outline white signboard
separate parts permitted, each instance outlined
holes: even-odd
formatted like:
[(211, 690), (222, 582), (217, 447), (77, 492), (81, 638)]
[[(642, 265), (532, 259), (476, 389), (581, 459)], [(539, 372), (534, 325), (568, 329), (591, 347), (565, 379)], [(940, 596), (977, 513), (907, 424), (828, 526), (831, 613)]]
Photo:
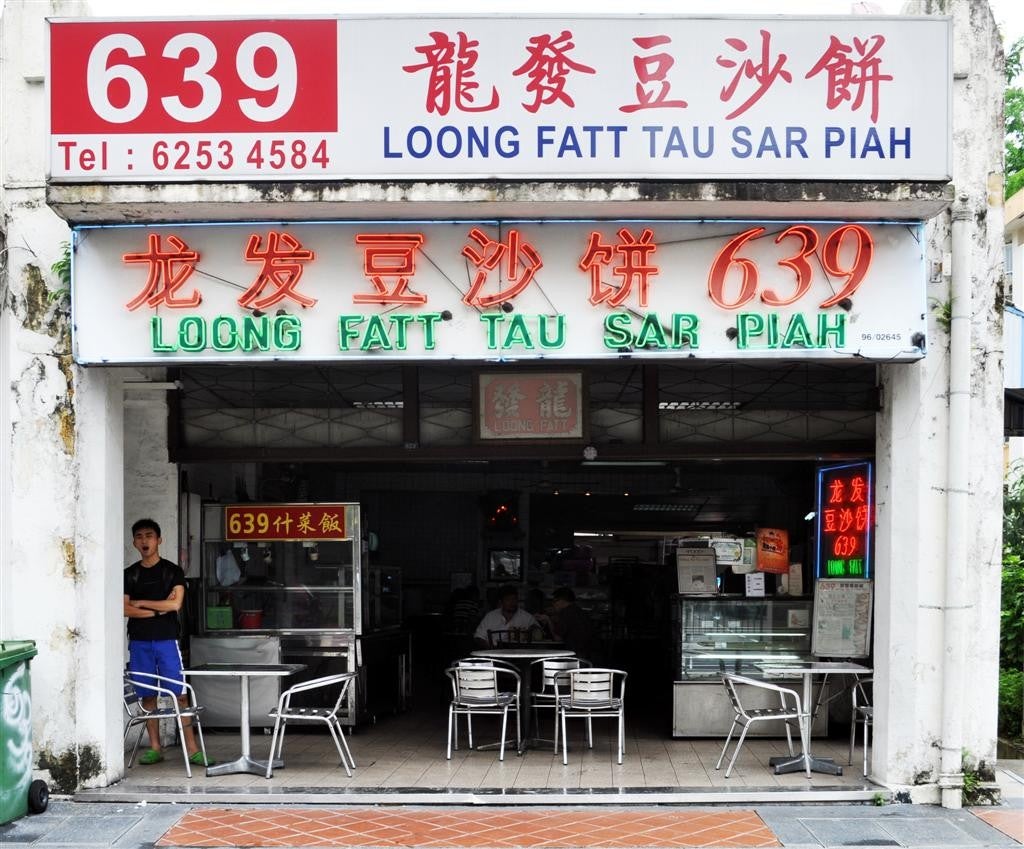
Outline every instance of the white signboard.
[(75, 357), (81, 363), (220, 362), (270, 360), (502, 360), (623, 358), (822, 358), (865, 357), (888, 361), (918, 359), (925, 349), (925, 286), (920, 229), (910, 225), (767, 223), (688, 223), (658, 221), (582, 223), (524, 222), (249, 224), (76, 229), (72, 284)]
[(948, 18), (859, 16), (849, 17), (423, 17), (203, 20), (53, 20), (50, 25), (50, 180), (113, 182), (423, 178), (891, 179), (946, 180), (950, 175), (951, 27)]

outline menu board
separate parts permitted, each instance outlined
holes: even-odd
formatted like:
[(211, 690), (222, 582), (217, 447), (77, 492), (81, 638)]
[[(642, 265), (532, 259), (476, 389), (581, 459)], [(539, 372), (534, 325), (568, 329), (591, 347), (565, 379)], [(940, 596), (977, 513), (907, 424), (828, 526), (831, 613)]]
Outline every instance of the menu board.
[(816, 656), (850, 658), (865, 657), (869, 655), (873, 597), (873, 582), (862, 580), (819, 580), (815, 583), (812, 640), (812, 654)]

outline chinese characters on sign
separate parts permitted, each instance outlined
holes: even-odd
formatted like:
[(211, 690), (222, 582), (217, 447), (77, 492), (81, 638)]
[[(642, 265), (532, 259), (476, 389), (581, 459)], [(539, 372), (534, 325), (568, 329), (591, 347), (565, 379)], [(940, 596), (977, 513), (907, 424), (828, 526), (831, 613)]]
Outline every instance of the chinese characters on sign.
[(940, 179), (948, 176), (949, 22), (932, 19), (801, 18), (481, 18), (429, 18), (207, 21), (54, 21), (51, 25), (51, 179), (196, 181), (224, 177), (330, 179), (395, 175), (434, 176), (716, 176)]
[(299, 540), (322, 541), (347, 539), (345, 511), (350, 505), (340, 503), (330, 504), (321, 503), (296, 505), (265, 505), (253, 504), (229, 505), (224, 507), (225, 541), (266, 541)]
[(874, 518), (873, 509), (872, 464), (866, 461), (838, 466), (819, 468), (818, 473), (818, 488), (816, 506), (817, 548), (816, 578), (869, 578), (871, 563), (871, 540)]
[(860, 224), (627, 222), (575, 223), (518, 221), (426, 223), (398, 222), (84, 228), (76, 240), (73, 282), (75, 355), (79, 362), (242, 361), (286, 355), (327, 360), (359, 357), (465, 359), (697, 356), (875, 356), (888, 359), (917, 359), (924, 352), (923, 259), (914, 226)]
[(478, 380), (479, 438), (484, 439), (579, 439), (583, 437), (582, 402), (582, 376), (580, 372), (545, 374), (480, 374)]

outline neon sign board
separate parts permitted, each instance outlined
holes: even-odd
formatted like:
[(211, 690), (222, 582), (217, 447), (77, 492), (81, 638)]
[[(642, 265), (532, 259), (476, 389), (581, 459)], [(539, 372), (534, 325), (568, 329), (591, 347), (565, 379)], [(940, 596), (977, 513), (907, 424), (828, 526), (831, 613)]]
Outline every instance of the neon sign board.
[(872, 531), (874, 518), (873, 469), (870, 461), (818, 468), (816, 504), (816, 577), (820, 579), (853, 578), (866, 579), (871, 577)]
[(491, 360), (692, 357), (870, 357), (896, 362), (923, 357), (926, 339), (922, 245), (916, 226), (850, 223), (612, 222), (447, 222), (339, 222), (82, 228), (76, 232), (73, 272), (74, 351), (78, 363), (214, 362), (268, 360), (433, 359)]

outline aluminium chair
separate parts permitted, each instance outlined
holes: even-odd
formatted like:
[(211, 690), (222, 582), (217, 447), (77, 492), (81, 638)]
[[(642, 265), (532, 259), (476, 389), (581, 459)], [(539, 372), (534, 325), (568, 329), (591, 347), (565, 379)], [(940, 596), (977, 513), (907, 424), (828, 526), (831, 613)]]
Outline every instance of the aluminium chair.
[[(197, 701), (193, 687), (186, 682), (150, 673), (124, 671), (123, 679), (123, 705), (126, 717), (123, 739), (126, 743), (132, 728), (139, 727), (128, 763), (128, 768), (133, 767), (146, 723), (152, 720), (173, 719), (175, 723), (184, 759), (186, 775), (192, 777), (189, 755), (184, 742), (184, 720), (188, 719), (195, 729), (204, 763), (208, 762), (201, 725), (200, 715), (204, 709)], [(136, 685), (155, 694), (157, 701), (156, 706), (151, 711), (143, 707), (141, 695), (137, 692)], [(180, 704), (175, 690), (188, 697), (185, 706)]]
[[(729, 777), (749, 729), (755, 723), (769, 721), (780, 721), (784, 722), (789, 754), (795, 756), (792, 740), (791, 727), (795, 722), (800, 737), (802, 749), (806, 750), (804, 735), (804, 713), (799, 694), (794, 690), (776, 685), (766, 681), (733, 674), (724, 674), (723, 682), (734, 710), (734, 717), (715, 769), (720, 769), (733, 734), (738, 726), (742, 729), (726, 771), (725, 778)], [(754, 708), (745, 705), (739, 691), (740, 686), (771, 696), (778, 695), (779, 706)]]
[[(555, 744), (554, 750), (557, 754), (557, 728), (559, 720), (557, 709), (557, 695), (555, 687), (555, 677), (572, 670), (590, 666), (589, 662), (583, 659), (572, 657), (550, 657), (537, 659), (531, 662), (529, 701), (533, 714), (533, 728), (538, 729), (540, 724), (539, 715), (540, 710), (551, 710), (555, 727), (555, 733), (551, 742)], [(534, 737), (538, 737), (538, 742), (550, 742), (542, 739), (534, 732)], [(533, 681), (540, 685), (538, 689), (533, 689)]]
[(873, 705), (869, 691), (873, 678), (856, 679), (851, 689), (850, 749), (848, 763), (852, 766), (857, 724), (861, 724), (862, 729), (863, 759), (862, 773), (866, 777), (868, 773), (869, 731), (873, 726)]
[[(448, 722), (447, 759), (451, 758), (452, 748), (458, 749), (458, 715), (467, 716), (468, 738), (469, 749), (473, 748), (472, 716), (477, 715), (501, 715), (501, 726), (499, 744), (499, 760), (503, 760), (506, 741), (508, 717), (510, 710), (515, 714), (517, 751), (522, 749), (520, 708), (521, 688), (521, 675), (513, 668), (493, 663), (460, 662), (445, 671), (452, 685), (452, 698), (449, 705)], [(502, 685), (512, 688), (503, 690)]]
[[(358, 672), (350, 671), (297, 683), (281, 694), (276, 707), (268, 713), (274, 722), (266, 774), (267, 779), (272, 778), (274, 759), (281, 759), (286, 728), (289, 723), (323, 723), (330, 733), (347, 776), (351, 777), (355, 763), (344, 734), (340, 714), (348, 707), (349, 691)], [(292, 705), (292, 699), (300, 693), (331, 697), (323, 707), (301, 707)]]
[[(616, 718), (618, 722), (617, 745), (617, 763), (622, 764), (624, 749), (624, 695), (627, 672), (617, 669), (594, 667), (587, 667), (567, 671), (555, 675), (553, 680), (556, 696), (558, 718), (561, 728), (563, 764), (568, 764), (566, 722), (570, 718), (583, 718), (587, 720), (588, 747), (593, 748), (592, 718)], [(557, 751), (559, 725), (556, 723), (555, 751)]]

